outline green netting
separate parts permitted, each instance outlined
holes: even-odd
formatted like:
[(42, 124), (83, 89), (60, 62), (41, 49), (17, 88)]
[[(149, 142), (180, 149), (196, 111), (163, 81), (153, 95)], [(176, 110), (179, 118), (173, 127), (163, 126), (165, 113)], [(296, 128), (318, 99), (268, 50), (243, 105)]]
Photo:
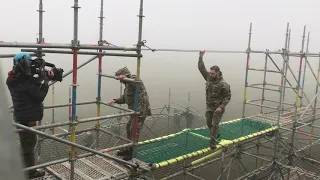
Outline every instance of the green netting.
[(210, 141), (207, 139), (193, 135), (189, 132), (187, 131), (171, 138), (142, 145), (137, 146), (137, 159), (144, 161), (142, 162), (151, 163), (157, 163), (177, 157), (186, 154), (208, 147)]
[[(158, 163), (164, 161), (184, 155), (190, 153), (209, 147), (210, 139), (209, 141), (210, 133), (209, 129), (197, 129), (185, 131), (178, 135), (169, 138), (154, 142), (140, 145), (137, 147), (136, 152), (137, 152), (136, 157), (144, 162), (149, 163)], [(246, 119), (241, 120), (243, 121), (232, 122), (234, 123), (223, 124), (219, 126), (220, 132), (220, 136), (218, 140), (219, 141), (222, 139), (231, 140), (235, 139), (270, 128), (272, 125), (263, 122)], [(194, 134), (199, 134), (208, 138), (201, 137)], [(243, 124), (243, 134), (241, 131)]]
[[(249, 119), (242, 119), (242, 120), (231, 123), (225, 124), (220, 125), (219, 127), (220, 137), (216, 140), (221, 141), (221, 139), (230, 140), (236, 139), (241, 137), (267, 129), (272, 127), (271, 125), (260, 121), (257, 121)], [(197, 129), (191, 131), (195, 133), (206, 137), (210, 137), (210, 133), (209, 129)], [(242, 130), (242, 125), (243, 127), (243, 133)]]

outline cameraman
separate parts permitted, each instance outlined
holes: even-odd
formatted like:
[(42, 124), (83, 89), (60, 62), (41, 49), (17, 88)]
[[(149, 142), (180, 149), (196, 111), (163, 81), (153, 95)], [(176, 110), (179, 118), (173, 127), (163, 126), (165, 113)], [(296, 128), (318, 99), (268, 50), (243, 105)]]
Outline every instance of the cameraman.
[[(36, 121), (41, 121), (43, 117), (43, 102), (47, 94), (49, 86), (48, 85), (49, 80), (47, 76), (40, 77), (36, 81), (32, 74), (31, 65), (33, 60), (29, 54), (25, 53), (17, 53), (14, 58), (14, 65), (12, 71), (8, 72), (8, 77), (6, 83), (10, 92), (12, 99), (14, 111), (14, 120), (18, 123), (30, 127), (37, 126)], [(37, 141), (37, 137), (35, 133), (28, 131), (24, 130), (19, 133), (21, 148), (25, 167), (35, 166), (35, 158), (34, 149)], [(27, 175), (30, 179), (35, 178), (43, 177), (45, 174), (45, 172), (40, 170), (29, 170)], [(40, 82), (44, 79), (44, 83)]]

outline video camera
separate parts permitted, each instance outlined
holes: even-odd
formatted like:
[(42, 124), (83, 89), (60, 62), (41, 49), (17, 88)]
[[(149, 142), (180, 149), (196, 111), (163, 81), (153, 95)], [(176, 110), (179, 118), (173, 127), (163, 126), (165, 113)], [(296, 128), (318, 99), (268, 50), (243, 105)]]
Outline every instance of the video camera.
[[(45, 60), (41, 58), (37, 58), (30, 62), (30, 66), (31, 74), (34, 78), (35, 75), (38, 75), (38, 78), (40, 78), (44, 76), (45, 75), (52, 81), (60, 81), (61, 83), (63, 76), (62, 78), (64, 70), (61, 68), (56, 68), (54, 64), (46, 62), (45, 61)], [(51, 67), (53, 69), (49, 70), (45, 69), (46, 65), (47, 67)]]

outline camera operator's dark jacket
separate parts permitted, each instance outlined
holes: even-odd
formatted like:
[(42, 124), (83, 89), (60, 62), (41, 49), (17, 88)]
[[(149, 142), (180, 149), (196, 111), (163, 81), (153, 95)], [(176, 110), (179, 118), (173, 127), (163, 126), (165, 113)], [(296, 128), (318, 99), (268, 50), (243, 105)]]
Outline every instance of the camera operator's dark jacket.
[(43, 117), (43, 102), (47, 94), (49, 86), (46, 84), (42, 84), (38, 83), (31, 77), (22, 77), (24, 76), (19, 77), (15, 75), (11, 70), (8, 74), (8, 77), (6, 83), (9, 89), (12, 99), (14, 111), (14, 117), (16, 121), (22, 124), (27, 125), (31, 121), (41, 121)]

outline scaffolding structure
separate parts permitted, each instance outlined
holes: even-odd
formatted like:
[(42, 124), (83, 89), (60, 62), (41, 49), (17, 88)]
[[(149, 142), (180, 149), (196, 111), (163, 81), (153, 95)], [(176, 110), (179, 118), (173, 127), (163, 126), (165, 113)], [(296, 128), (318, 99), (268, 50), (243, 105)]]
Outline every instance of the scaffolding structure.
[[(78, 11), (79, 7), (78, 0), (74, 0), (74, 38), (70, 44), (53, 44), (44, 42), (43, 33), (43, 1), (39, 0), (39, 36), (36, 43), (0, 42), (0, 47), (25, 48), (37, 48), (35, 49), (20, 49), (24, 52), (30, 52), (32, 56), (42, 57), (47, 53), (73, 54), (73, 69), (62, 76), (73, 75), (69, 103), (61, 105), (54, 105), (54, 82), (50, 84), (53, 98), (51, 107), (46, 105), (45, 109), (52, 109), (52, 124), (42, 126), (40, 122), (37, 127), (30, 128), (16, 123), (12, 123), (18, 128), (17, 132), (22, 131), (32, 131), (39, 136), (37, 146), (37, 160), (43, 162), (31, 167), (25, 168), (24, 171), (39, 168), (46, 168), (52, 179), (124, 179), (128, 178), (155, 179), (171, 179), (175, 177), (202, 179), (201, 173), (196, 173), (196, 169), (201, 169), (216, 162), (220, 166), (218, 179), (232, 179), (231, 170), (240, 172), (239, 179), (308, 179), (320, 179), (320, 161), (312, 157), (312, 147), (318, 145), (320, 137), (316, 133), (320, 127), (314, 123), (319, 119), (317, 100), (320, 75), (320, 53), (309, 53), (309, 32), (305, 49), (306, 27), (304, 27), (301, 52), (290, 52), (290, 39), (291, 31), (288, 23), (287, 25), (284, 48), (278, 51), (260, 51), (251, 49), (252, 24), (250, 24), (248, 47), (246, 51), (228, 51), (206, 50), (207, 53), (246, 53), (247, 57), (242, 117), (242, 131), (244, 131), (244, 118), (252, 119), (270, 124), (276, 128), (272, 131), (240, 142), (234, 143), (232, 147), (223, 147), (219, 153), (213, 152), (209, 154), (178, 161), (176, 165), (167, 164), (163, 169), (148, 166), (136, 159), (132, 161), (125, 161), (111, 154), (116, 150), (126, 147), (136, 148), (139, 144), (136, 137), (139, 96), (140, 69), (142, 50), (181, 52), (199, 52), (199, 50), (161, 49), (151, 49), (145, 45), (142, 39), (143, 9), (143, 0), (140, 0), (138, 41), (135, 47), (126, 48), (112, 45), (103, 39), (103, 23), (104, 15), (103, 10), (104, 0), (101, 0), (99, 40), (97, 45), (84, 45), (79, 43), (78, 36)], [(101, 82), (102, 77), (118, 79), (118, 77), (102, 73), (102, 56), (137, 57), (136, 79), (123, 78), (124, 81), (128, 81), (136, 84), (135, 105), (135, 111), (103, 102), (101, 98)], [(94, 60), (98, 57), (98, 88), (96, 101), (77, 103), (77, 70)], [(177, 103), (183, 109), (175, 108), (170, 105), (171, 99), (171, 94), (169, 91), (169, 104), (162, 108), (154, 108), (160, 110), (160, 115), (153, 115), (150, 121), (154, 122), (158, 118), (168, 119), (168, 131), (164, 132), (163, 136), (183, 129), (178, 128), (174, 130), (170, 129), (169, 124), (170, 118), (177, 116), (184, 117), (186, 112), (196, 116), (204, 122), (205, 118), (190, 108)], [(134, 115), (134, 139), (130, 140), (123, 137), (121, 133), (115, 133), (102, 127), (102, 121), (125, 117)], [(53, 142), (65, 144), (65, 148), (70, 148), (69, 157), (49, 159), (45, 162), (41, 157), (50, 155), (43, 154), (44, 139), (52, 140), (47, 145)], [(82, 119), (77, 119), (77, 105), (97, 104), (97, 117)], [(316, 80), (315, 96), (310, 100), (304, 90), (307, 73), (307, 66)], [(69, 107), (69, 122), (55, 122), (54, 108)], [(252, 54), (264, 54), (264, 67), (260, 69), (249, 67)], [(263, 71), (263, 79), (261, 84), (249, 84), (249, 71)], [(106, 139), (102, 134), (108, 134), (123, 141), (122, 145), (106, 148)], [(88, 132), (95, 132), (95, 140), (88, 147), (78, 139)], [(120, 113), (111, 115), (100, 115), (101, 105), (104, 105), (119, 109)], [(249, 88), (262, 90), (261, 98), (248, 100), (247, 93)], [(267, 73), (275, 73), (280, 75), (280, 85), (267, 82)], [(260, 112), (255, 115), (246, 115), (246, 109), (248, 105), (260, 107)], [(315, 73), (308, 59), (319, 57), (318, 75)], [(289, 64), (295, 58), (299, 58), (299, 69), (297, 77)], [(76, 131), (76, 126), (80, 123), (96, 122), (96, 126)], [(245, 156), (254, 158), (256, 167), (247, 166), (240, 160)], [(84, 63), (78, 66), (78, 55), (95, 55)], [(266, 98), (267, 91), (278, 92), (277, 100)], [(295, 96), (295, 102), (286, 102), (285, 96), (293, 92)], [(61, 128), (67, 125), (70, 129), (56, 135), (55, 127)], [(123, 121), (108, 125), (108, 128), (124, 125)], [(281, 56), (281, 66), (278, 66), (273, 56)], [(127, 51), (136, 53), (110, 53), (104, 51)], [(2, 54), (0, 58), (10, 58), (15, 54)], [(273, 70), (267, 65), (270, 60), (277, 70)], [(238, 170), (232, 167), (236, 161), (239, 165)], [(50, 129), (50, 134), (40, 131)], [(294, 83), (289, 78), (290, 73), (294, 79)], [(63, 50), (51, 50), (54, 49), (71, 49), (71, 51)], [(180, 110), (171, 114), (171, 109)], [(167, 110), (168, 114), (162, 114), (163, 110)], [(265, 109), (272, 109), (272, 111), (265, 112)], [(277, 104), (276, 107), (267, 104)], [(193, 126), (203, 126), (202, 123)], [(188, 129), (193, 125), (187, 124)], [(95, 168), (100, 170), (96, 173)], [(99, 50), (97, 52), (88, 50)], [(300, 137), (309, 137), (305, 139)], [(221, 157), (217, 157), (220, 153)]]

